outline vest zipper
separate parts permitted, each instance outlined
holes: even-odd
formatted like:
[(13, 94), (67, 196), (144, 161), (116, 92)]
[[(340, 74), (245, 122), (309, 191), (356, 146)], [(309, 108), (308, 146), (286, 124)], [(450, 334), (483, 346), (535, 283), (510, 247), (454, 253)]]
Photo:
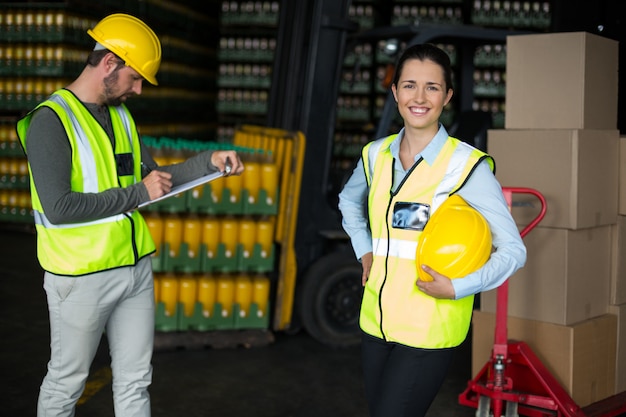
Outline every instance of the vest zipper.
[[(395, 191), (393, 191), (391, 195), (393, 196), (397, 195), (400, 190), (404, 184), (410, 176), (416, 167), (423, 161), (423, 157), (420, 156), (420, 157), (413, 165), (406, 174), (399, 185)], [(394, 172), (392, 174), (392, 186), (393, 188), (393, 183), (395, 171), (395, 158), (393, 164), (394, 168)]]
[(385, 215), (385, 222), (387, 234), (387, 253), (385, 257), (385, 272), (382, 284), (381, 285), (379, 295), (379, 310), (381, 319), (380, 320), (380, 329), (383, 340), (387, 340), (383, 328), (383, 319), (382, 296), (384, 287), (387, 279), (387, 275), (389, 258), (390, 227), (388, 222), (390, 209), (391, 211), (393, 197), (398, 193), (402, 186), (413, 171), (423, 160), (421, 156), (409, 170), (395, 191), (393, 189), (393, 185), (395, 181), (395, 169), (396, 159), (393, 157), (392, 164), (391, 181), (389, 193), (390, 196), (387, 209)]
[(134, 264), (137, 264), (139, 257), (136, 237), (134, 219), (133, 221), (132, 215), (128, 214), (129, 213), (124, 213), (125, 216), (129, 219), (131, 227), (131, 239), (133, 252), (134, 260)]
[(395, 165), (396, 161), (394, 157), (392, 163), (391, 182), (389, 192), (389, 200), (387, 209), (385, 215), (385, 222), (387, 234), (387, 252), (385, 258), (384, 278), (379, 291), (379, 298), (380, 326), (380, 330), (383, 340), (387, 341), (383, 327), (383, 314), (382, 301), (383, 291), (387, 279), (387, 275), (389, 258), (389, 248), (390, 234), (388, 218), (389, 218), (389, 211), (390, 211), (394, 194), (393, 188), (395, 173)]

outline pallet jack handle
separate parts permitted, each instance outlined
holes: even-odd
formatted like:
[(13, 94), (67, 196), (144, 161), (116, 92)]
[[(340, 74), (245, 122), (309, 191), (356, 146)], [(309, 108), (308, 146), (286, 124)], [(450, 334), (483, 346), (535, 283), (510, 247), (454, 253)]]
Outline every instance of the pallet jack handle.
[[(490, 361), (482, 369), (475, 378), (470, 381), (467, 388), (459, 397), (459, 403), (477, 408), (476, 417), (501, 417), (503, 409), (506, 417), (517, 417), (521, 415), (535, 417), (616, 417), (626, 414), (626, 391), (614, 395), (589, 405), (582, 409), (570, 396), (524, 341), (507, 341), (508, 300), (508, 279), (497, 290), (496, 320), (495, 341)], [(503, 194), (510, 208), (512, 207), (512, 197), (513, 193), (532, 194), (541, 202), (541, 211), (520, 233), (523, 238), (544, 218), (547, 206), (544, 196), (533, 188), (503, 187)]]
[[(493, 352), (494, 360), (506, 362), (508, 355), (508, 342), (507, 327), (508, 305), (508, 279), (497, 289), (496, 317), (495, 342)], [(513, 194), (530, 194), (535, 196), (541, 202), (541, 207), (537, 216), (526, 226), (521, 230), (520, 234), (523, 239), (531, 230), (539, 224), (546, 214), (547, 208), (547, 204), (544, 196), (538, 191), (532, 188), (520, 187), (502, 187), (503, 194), (510, 209), (513, 207)]]
[(527, 226), (523, 228), (520, 234), (522, 238), (526, 236), (532, 229), (540, 223), (545, 216), (547, 209), (547, 204), (544, 196), (540, 192), (536, 190), (531, 188), (517, 187), (502, 187), (503, 193), (509, 207), (512, 208), (512, 195), (516, 193), (525, 194), (531, 194), (537, 197), (541, 204), (541, 208), (539, 213)]

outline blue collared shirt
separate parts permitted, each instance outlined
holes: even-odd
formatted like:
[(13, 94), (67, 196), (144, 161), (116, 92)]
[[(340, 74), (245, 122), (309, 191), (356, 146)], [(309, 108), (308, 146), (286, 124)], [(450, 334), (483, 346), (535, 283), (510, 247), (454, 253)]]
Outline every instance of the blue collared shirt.
[[(487, 263), (477, 271), (466, 276), (452, 280), (456, 299), (496, 288), (526, 263), (526, 249), (503, 195), (501, 186), (493, 174), (487, 162), (482, 161), (458, 193), (462, 197), (485, 217), (491, 229), (493, 245), (495, 249)], [(368, 190), (362, 159), (360, 159), (350, 178), (339, 195), (339, 208), (343, 216), (342, 223), (344, 229), (349, 236), (355, 253), (359, 260), (366, 253), (372, 252), (372, 238), (366, 213)], [(448, 138), (448, 131), (441, 125), (439, 131), (427, 146), (419, 154), (415, 155), (414, 160), (423, 159), (422, 163), (433, 164)], [(399, 161), (400, 144), (404, 134), (403, 128), (395, 140), (388, 146), (394, 158)], [(393, 188), (397, 188), (408, 172), (400, 163), (396, 163)]]

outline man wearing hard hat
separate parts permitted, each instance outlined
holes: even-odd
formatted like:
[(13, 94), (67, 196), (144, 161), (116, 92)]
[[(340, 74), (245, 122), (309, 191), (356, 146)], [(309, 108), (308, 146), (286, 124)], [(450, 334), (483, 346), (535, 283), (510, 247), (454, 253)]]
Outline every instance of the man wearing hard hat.
[(32, 201), (38, 242), (38, 259), (44, 270), (44, 285), (48, 302), (51, 336), (51, 356), (39, 396), (37, 416), (73, 416), (76, 403), (83, 392), (91, 364), (105, 329), (112, 361), (114, 410), (116, 416), (150, 417), (150, 401), (148, 391), (152, 376), (151, 362), (154, 326), (154, 295), (150, 255), (156, 249), (146, 223), (137, 209), (139, 205), (163, 196), (179, 183), (217, 171), (240, 175), (244, 167), (234, 151), (203, 152), (178, 165), (159, 167), (142, 145), (135, 123), (125, 103), (128, 97), (141, 94), (143, 79), (157, 86), (156, 76), (161, 60), (161, 44), (155, 33), (141, 20), (127, 14), (114, 14), (103, 18), (88, 34), (97, 42), (81, 74), (66, 87), (55, 92), (18, 123), (18, 134), (29, 163)]

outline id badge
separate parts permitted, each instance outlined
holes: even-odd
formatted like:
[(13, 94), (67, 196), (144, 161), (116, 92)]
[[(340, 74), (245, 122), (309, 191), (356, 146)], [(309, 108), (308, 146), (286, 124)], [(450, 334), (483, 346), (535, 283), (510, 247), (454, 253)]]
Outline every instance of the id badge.
[(426, 204), (409, 202), (396, 202), (394, 206), (393, 213), (392, 227), (399, 229), (422, 231), (426, 225), (430, 216), (430, 205)]
[(134, 159), (132, 153), (124, 153), (122, 154), (117, 154), (115, 155), (117, 166), (117, 170), (118, 176), (134, 175)]

